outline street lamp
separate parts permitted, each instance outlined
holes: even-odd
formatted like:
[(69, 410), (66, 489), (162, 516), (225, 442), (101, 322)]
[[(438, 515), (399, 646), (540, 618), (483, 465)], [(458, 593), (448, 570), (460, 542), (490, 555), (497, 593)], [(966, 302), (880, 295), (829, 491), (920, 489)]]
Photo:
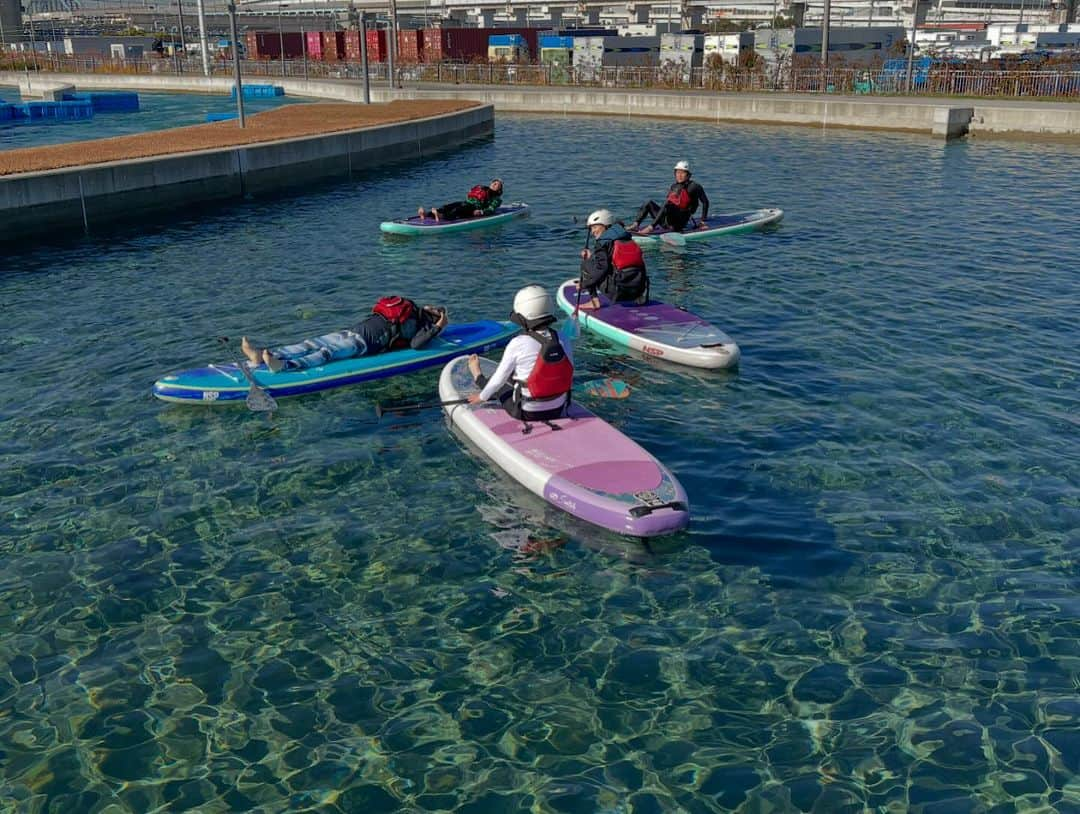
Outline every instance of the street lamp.
[(236, 6), (234, 0), (230, 0), (228, 4), (228, 11), (230, 26), (230, 34), (232, 47), (234, 68), (234, 84), (237, 100), (238, 121), (241, 128), (246, 128), (241, 71), (236, 14)]
[(282, 70), (282, 76), (286, 76), (285, 55), (282, 21), (282, 9), (286, 4), (279, 2), (278, 6), (279, 30), (279, 39), (280, 55)]

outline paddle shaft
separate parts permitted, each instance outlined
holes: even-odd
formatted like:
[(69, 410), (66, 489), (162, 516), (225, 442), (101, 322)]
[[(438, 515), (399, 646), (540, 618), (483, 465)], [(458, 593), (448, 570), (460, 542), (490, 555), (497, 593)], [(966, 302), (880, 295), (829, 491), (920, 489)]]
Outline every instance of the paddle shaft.
[(379, 416), (386, 413), (395, 413), (426, 409), (434, 407), (450, 406), (468, 403), (468, 398), (462, 398), (448, 401), (437, 400), (425, 402), (420, 402), (407, 405), (395, 406), (389, 406), (377, 405), (376, 411)]

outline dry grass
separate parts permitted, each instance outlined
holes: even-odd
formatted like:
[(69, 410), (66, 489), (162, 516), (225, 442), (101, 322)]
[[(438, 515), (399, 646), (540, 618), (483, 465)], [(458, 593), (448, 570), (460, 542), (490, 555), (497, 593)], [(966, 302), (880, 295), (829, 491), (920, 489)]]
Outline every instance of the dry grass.
[(244, 129), (239, 128), (235, 120), (73, 143), (0, 151), (0, 176), (5, 175), (220, 148), (337, 132), (400, 122), (453, 112), (477, 106), (477, 102), (449, 100), (397, 101), (384, 104), (316, 103), (291, 105), (249, 116)]

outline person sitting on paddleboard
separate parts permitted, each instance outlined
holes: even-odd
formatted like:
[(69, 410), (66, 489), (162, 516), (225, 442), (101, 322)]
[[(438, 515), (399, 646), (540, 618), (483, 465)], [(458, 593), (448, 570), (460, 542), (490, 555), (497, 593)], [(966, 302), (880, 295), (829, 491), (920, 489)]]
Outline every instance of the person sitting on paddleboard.
[(587, 227), (595, 241), (593, 250), (586, 248), (581, 251), (581, 289), (589, 292), (589, 302), (581, 304), (581, 308), (588, 310), (599, 308), (598, 289), (613, 302), (634, 302), (642, 305), (648, 300), (649, 281), (642, 252), (629, 233), (620, 223), (616, 223), (613, 215), (607, 208), (593, 211), (587, 219)]
[[(683, 231), (700, 204), (701, 213), (697, 228), (705, 228), (709, 209), (709, 200), (702, 186), (691, 178), (691, 170), (688, 162), (682, 159), (674, 167), (675, 182), (671, 185), (663, 206), (658, 205), (650, 199), (643, 204), (634, 221), (628, 228), (641, 234), (649, 234), (655, 227), (667, 227), (675, 231)], [(653, 218), (653, 222), (639, 229), (639, 225), (648, 217)]]
[(246, 336), (242, 338), (241, 349), (252, 364), (264, 363), (273, 372), (311, 368), (335, 360), (371, 355), (389, 350), (410, 347), (418, 350), (440, 333), (448, 322), (447, 309), (438, 306), (426, 305), (420, 308), (411, 300), (398, 296), (382, 297), (374, 306), (371, 314), (351, 328), (306, 340), (300, 343), (271, 349), (254, 347)]
[(512, 418), (528, 421), (548, 421), (561, 417), (570, 401), (569, 395), (573, 382), (573, 364), (570, 346), (552, 326), (555, 321), (552, 299), (544, 288), (538, 285), (529, 285), (517, 291), (510, 320), (525, 330), (508, 343), (497, 368), (489, 379), (483, 374), (476, 354), (469, 356), (469, 369), (481, 391), (468, 397), (468, 402), (472, 404), (496, 398)]
[(432, 218), (436, 221), (466, 219), (494, 214), (502, 203), (503, 185), (501, 179), (495, 178), (487, 185), (477, 185), (470, 190), (464, 201), (455, 201), (430, 210), (420, 207), (417, 212), (420, 218)]

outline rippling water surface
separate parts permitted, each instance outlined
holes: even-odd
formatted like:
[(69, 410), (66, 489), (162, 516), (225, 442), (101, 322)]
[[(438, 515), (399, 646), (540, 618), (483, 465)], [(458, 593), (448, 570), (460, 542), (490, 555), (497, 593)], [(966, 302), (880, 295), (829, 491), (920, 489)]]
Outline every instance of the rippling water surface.
[[(1079, 432), (1077, 146), (973, 142), (946, 145), (923, 137), (666, 122), (499, 116), (494, 140), (335, 184), (0, 258), (4, 385), (0, 399), (0, 809), (16, 811), (754, 811), (1076, 811), (1080, 806)], [(447, 304), (456, 320), (504, 316), (523, 282), (554, 285), (574, 274), (585, 214), (603, 204), (628, 217), (644, 196), (661, 194), (677, 158), (691, 159), (718, 212), (777, 205), (787, 211), (779, 230), (649, 254), (654, 294), (705, 314), (740, 342), (744, 360), (735, 374), (694, 372), (628, 355), (586, 335), (577, 349), (582, 376), (614, 375), (632, 383), (630, 399), (589, 405), (652, 451), (679, 475), (692, 501), (692, 529), (648, 548), (557, 517), (462, 446), (435, 411), (377, 421), (378, 401), (435, 396), (436, 371), (282, 402), (272, 422), (241, 408), (175, 407), (154, 401), (149, 386), (163, 372), (235, 356), (239, 336), (279, 343), (346, 325), (386, 291)], [(534, 216), (498, 230), (416, 241), (379, 237), (380, 219), (451, 199), (497, 172), (512, 198), (534, 204)]]
[[(133, 113), (96, 113), (93, 119), (67, 122), (21, 123), (0, 122), (0, 150), (70, 142), (96, 138), (102, 138), (205, 123), (207, 113), (235, 112), (236, 102), (226, 95), (175, 94), (150, 93), (139, 90), (140, 111)], [(283, 96), (264, 99), (245, 99), (245, 112), (249, 114), (304, 100), (298, 97)], [(21, 102), (18, 91), (14, 88), (0, 87), (0, 104)]]

